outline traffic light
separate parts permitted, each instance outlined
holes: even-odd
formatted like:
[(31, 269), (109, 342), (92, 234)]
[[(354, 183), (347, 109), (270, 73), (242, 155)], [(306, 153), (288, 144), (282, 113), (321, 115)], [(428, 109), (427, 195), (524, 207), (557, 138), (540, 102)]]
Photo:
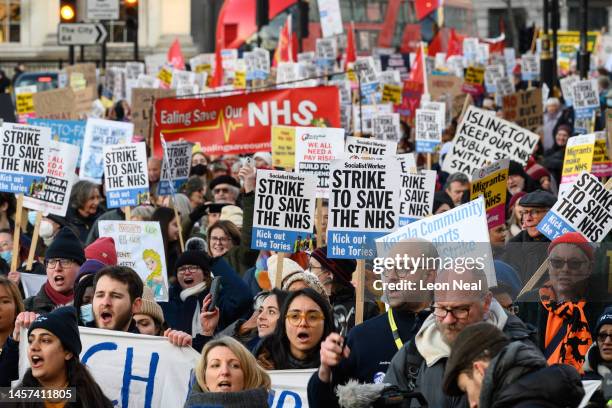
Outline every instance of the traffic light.
[(76, 7), (77, 0), (60, 0), (60, 7), (59, 11), (60, 15), (60, 23), (72, 23), (76, 22), (77, 18), (77, 5)]

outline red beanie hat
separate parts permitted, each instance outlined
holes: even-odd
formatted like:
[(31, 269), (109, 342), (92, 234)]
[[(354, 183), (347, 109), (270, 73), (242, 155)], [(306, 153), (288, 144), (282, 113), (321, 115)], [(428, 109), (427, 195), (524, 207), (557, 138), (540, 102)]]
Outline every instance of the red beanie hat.
[(587, 256), (592, 261), (594, 256), (593, 248), (587, 239), (581, 234), (577, 232), (568, 232), (554, 239), (549, 246), (547, 251), (549, 255), (554, 247), (559, 244), (572, 244), (578, 246)]
[(113, 266), (118, 264), (117, 255), (113, 238), (109, 237), (101, 237), (95, 241), (85, 248), (85, 255), (86, 259), (91, 260), (89, 259), (97, 260), (108, 266)]

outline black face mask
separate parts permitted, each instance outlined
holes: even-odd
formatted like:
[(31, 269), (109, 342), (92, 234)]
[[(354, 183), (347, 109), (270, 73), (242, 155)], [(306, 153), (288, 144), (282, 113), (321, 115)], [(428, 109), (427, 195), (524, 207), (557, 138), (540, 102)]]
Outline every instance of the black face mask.
[(190, 172), (190, 176), (193, 175), (202, 176), (206, 174), (206, 169), (207, 169), (206, 165), (202, 164), (198, 164), (194, 166), (192, 166)]

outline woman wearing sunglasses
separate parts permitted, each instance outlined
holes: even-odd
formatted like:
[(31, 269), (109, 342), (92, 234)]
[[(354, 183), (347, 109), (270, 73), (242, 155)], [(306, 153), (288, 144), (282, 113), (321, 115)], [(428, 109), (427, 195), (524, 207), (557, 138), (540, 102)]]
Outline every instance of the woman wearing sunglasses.
[(597, 318), (605, 308), (607, 295), (599, 290), (607, 289), (607, 284), (597, 283), (597, 275), (593, 275), (594, 247), (578, 232), (571, 232), (560, 236), (551, 242), (548, 248), (548, 270), (549, 280), (540, 288), (527, 293), (519, 298), (518, 312), (521, 319), (525, 322), (536, 326), (538, 334), (538, 344), (550, 364), (566, 364), (574, 366), (581, 373), (587, 351), (593, 342)]
[(259, 363), (263, 368), (272, 370), (315, 368), (319, 366), (320, 343), (333, 331), (333, 319), (329, 303), (320, 295), (309, 287), (291, 293), (281, 307), (280, 315), (273, 333), (264, 338), (254, 353)]
[[(607, 307), (599, 318), (594, 331), (594, 341), (595, 341), (587, 353), (586, 360), (583, 367), (584, 371), (583, 380), (603, 380), (606, 375), (612, 374), (612, 307)], [(604, 407), (606, 403), (601, 385), (591, 398), (586, 408)]]

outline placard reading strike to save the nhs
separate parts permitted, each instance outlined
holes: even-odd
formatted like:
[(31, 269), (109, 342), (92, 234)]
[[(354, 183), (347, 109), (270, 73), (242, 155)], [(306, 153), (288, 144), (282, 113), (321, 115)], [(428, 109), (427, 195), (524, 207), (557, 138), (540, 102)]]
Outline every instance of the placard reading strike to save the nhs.
[(104, 146), (103, 149), (105, 184), (108, 208), (114, 208), (128, 206), (136, 206), (148, 200), (149, 186), (148, 179), (147, 160), (145, 142), (135, 143), (118, 145)]
[(373, 259), (376, 254), (375, 240), (396, 228), (398, 224), (400, 197), (399, 193), (400, 165), (397, 160), (378, 160), (374, 158), (369, 160), (333, 160), (331, 167), (328, 240), (327, 257), (332, 258), (361, 259)]
[(4, 123), (0, 129), (1, 140), (0, 153), (0, 191), (14, 193), (26, 193), (31, 194), (43, 188), (44, 181), (47, 173), (47, 164), (49, 145), (51, 138), (51, 129), (47, 128), (11, 123)]
[(293, 252), (296, 241), (301, 241), (313, 234), (314, 222), (315, 193), (317, 182), (314, 175), (261, 169), (257, 171), (257, 178), (255, 194), (255, 205), (251, 243), (251, 248), (287, 252)]

